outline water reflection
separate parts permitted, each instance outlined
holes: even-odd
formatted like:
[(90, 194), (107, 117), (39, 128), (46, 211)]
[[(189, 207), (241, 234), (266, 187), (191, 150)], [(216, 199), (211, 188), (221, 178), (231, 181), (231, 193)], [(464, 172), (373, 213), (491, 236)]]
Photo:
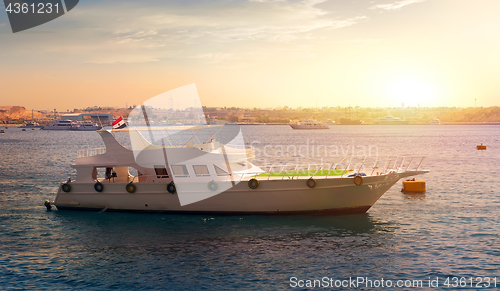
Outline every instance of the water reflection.
[(380, 246), (384, 244), (384, 238), (390, 237), (398, 226), (394, 223), (381, 221), (367, 214), (343, 216), (226, 216), (142, 214), (54, 211), (53, 214), (68, 236), (75, 237), (94, 252), (108, 248), (128, 250), (139, 246), (157, 252), (180, 254), (194, 252), (204, 254), (218, 250), (225, 252), (237, 251), (244, 249), (251, 252), (257, 246), (269, 250), (278, 250), (284, 247), (306, 250), (310, 247), (314, 249), (355, 246)]
[(407, 200), (424, 201), (426, 200), (426, 193), (401, 193), (404, 195), (404, 199)]

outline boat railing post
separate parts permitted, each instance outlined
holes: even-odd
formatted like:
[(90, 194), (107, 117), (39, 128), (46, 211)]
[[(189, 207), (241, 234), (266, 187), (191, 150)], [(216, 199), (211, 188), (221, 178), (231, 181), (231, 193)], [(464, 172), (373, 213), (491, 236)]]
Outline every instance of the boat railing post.
[[(342, 164), (343, 162), (346, 158), (345, 156), (341, 161), (340, 163), (336, 163), (335, 166), (334, 171), (336, 171), (338, 165)], [(333, 166), (332, 167), (333, 169)]]
[(327, 179), (330, 172), (334, 165), (333, 163), (332, 163), (325, 177), (325, 179)]
[[(388, 170), (389, 172), (393, 170), (395, 168), (395, 164), (396, 164), (399, 157), (397, 156), (393, 159), (391, 159), (391, 163), (389, 165)], [(394, 162), (394, 163), (392, 162), (393, 160)]]
[(405, 171), (409, 171), (408, 170), (414, 159), (414, 157), (412, 157), (409, 164), (408, 165), (405, 170)]
[(346, 168), (344, 168), (344, 170), (341, 176), (341, 178), (342, 178), (348, 169), (350, 165), (350, 163), (348, 163)]
[(391, 162), (392, 162), (392, 159), (389, 159), (386, 164), (386, 167), (384, 171), (384, 174), (387, 173), (388, 170)]
[(397, 160), (400, 158), (398, 157), (397, 156), (394, 162), (394, 165), (392, 167), (393, 170), (396, 169)]
[(425, 158), (426, 157), (422, 157), (420, 162), (415, 171), (418, 171), (422, 163)]
[(398, 170), (401, 169), (402, 169), (405, 158), (406, 157), (402, 157), (402, 160), (400, 166), (399, 165)]
[(324, 165), (325, 164), (321, 165), (322, 166), (318, 169), (320, 170), (318, 170), (313, 174), (311, 178), (314, 177), (317, 173), (321, 171)]
[(365, 157), (358, 170), (357, 173), (359, 173), (362, 167), (363, 167), (367, 157), (365, 155)]
[(373, 176), (373, 174), (375, 170), (376, 169), (379, 162), (379, 160), (376, 160), (376, 162), (373, 167), (372, 171), (370, 175)]
[(63, 182), (63, 174), (60, 174), (60, 184), (64, 183)]
[(343, 172), (341, 176), (341, 178), (343, 177), (346, 172), (347, 171), (348, 171), (350, 165), (352, 160), (352, 154), (349, 159), (349, 161), (347, 165), (347, 167), (345, 167)]
[(389, 165), (391, 160), (389, 155), (388, 157), (387, 155), (387, 158), (385, 162), (384, 163), (384, 174), (387, 170), (388, 166)]

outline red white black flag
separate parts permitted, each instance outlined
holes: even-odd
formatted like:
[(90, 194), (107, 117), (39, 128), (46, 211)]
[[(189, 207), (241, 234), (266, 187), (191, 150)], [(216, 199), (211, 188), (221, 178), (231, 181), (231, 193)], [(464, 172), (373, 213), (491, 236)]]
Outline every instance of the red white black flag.
[(121, 129), (127, 127), (127, 126), (125, 122), (121, 116), (119, 118), (115, 120), (112, 124), (113, 129)]

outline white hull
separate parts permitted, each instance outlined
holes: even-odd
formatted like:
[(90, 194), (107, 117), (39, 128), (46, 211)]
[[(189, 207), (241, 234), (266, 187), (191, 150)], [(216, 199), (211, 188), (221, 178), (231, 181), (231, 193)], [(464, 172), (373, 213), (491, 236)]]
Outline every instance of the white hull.
[(290, 126), (294, 129), (308, 129), (312, 130), (319, 129), (329, 129), (329, 127), (324, 125), (318, 126), (301, 125), (295, 124), (290, 124)]
[(70, 128), (70, 126), (66, 127), (51, 127), (47, 126), (42, 128), (44, 130), (69, 130)]
[(70, 130), (75, 131), (96, 131), (102, 129), (102, 127), (100, 126), (94, 126), (90, 127), (71, 127)]
[(48, 125), (42, 128), (44, 130), (69, 130), (71, 127), (72, 126), (72, 122), (69, 120), (55, 120)]
[(195, 203), (181, 206), (177, 194), (171, 194), (166, 191), (166, 183), (134, 183), (138, 190), (134, 193), (128, 193), (125, 189), (126, 183), (103, 182), (104, 191), (99, 193), (94, 190), (94, 184), (73, 182), (71, 186), (71, 191), (67, 193), (62, 191), (60, 187), (54, 203), (58, 209), (125, 211), (191, 213), (224, 213), (228, 214), (261, 213), (276, 214), (299, 213), (316, 213), (341, 214), (364, 213), (392, 186), (401, 178), (424, 173), (427, 171), (411, 171), (402, 173), (365, 177), (363, 185), (357, 187), (353, 182), (353, 178), (316, 178), (317, 184), (315, 188), (308, 188), (306, 184), (307, 179), (303, 178), (296, 180), (261, 180), (257, 189), (250, 189), (247, 182), (243, 181), (227, 191)]

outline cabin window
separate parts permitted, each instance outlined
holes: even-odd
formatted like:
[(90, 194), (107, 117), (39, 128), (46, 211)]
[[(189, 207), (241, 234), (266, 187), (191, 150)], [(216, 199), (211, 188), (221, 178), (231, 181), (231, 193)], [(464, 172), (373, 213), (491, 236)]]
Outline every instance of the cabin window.
[(158, 179), (159, 178), (169, 178), (167, 170), (164, 165), (155, 165), (154, 168)]
[(214, 165), (215, 170), (217, 174), (217, 175), (221, 176), (222, 175), (228, 175), (228, 172), (222, 169), (216, 165)]
[(206, 165), (193, 165), (193, 167), (194, 171), (197, 176), (209, 176), (210, 174)]
[(174, 175), (177, 176), (189, 176), (187, 169), (185, 165), (172, 165), (171, 167)]

